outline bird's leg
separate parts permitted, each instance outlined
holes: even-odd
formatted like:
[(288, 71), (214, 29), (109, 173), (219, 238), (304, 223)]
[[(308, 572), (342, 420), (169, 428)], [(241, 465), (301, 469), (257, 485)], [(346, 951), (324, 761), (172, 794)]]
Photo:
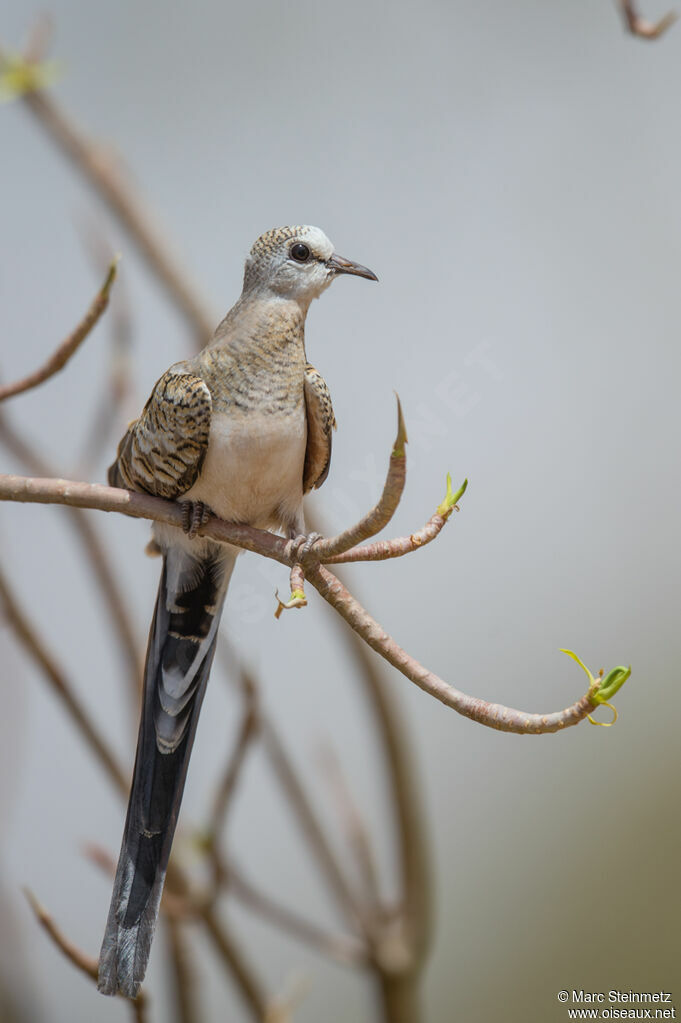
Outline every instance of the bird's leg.
[(196, 536), (200, 527), (206, 523), (213, 513), (209, 506), (200, 501), (185, 500), (180, 503), (182, 507), (182, 528), (191, 540)]
[(301, 533), (294, 527), (290, 532), (289, 556), (294, 559), (290, 572), (290, 578), (291, 594), (289, 600), (285, 603), (281, 601), (276, 592), (277, 608), (275, 612), (275, 618), (279, 618), (284, 609), (299, 608), (307, 606), (307, 601), (304, 589), (304, 569), (301, 562), (310, 552), (314, 544), (321, 538), (321, 534), (313, 532), (307, 535)]

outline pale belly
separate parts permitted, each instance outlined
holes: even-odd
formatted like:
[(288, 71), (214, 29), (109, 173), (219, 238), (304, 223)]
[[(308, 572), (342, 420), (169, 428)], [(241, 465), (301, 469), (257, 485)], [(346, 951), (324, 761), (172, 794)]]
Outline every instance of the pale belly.
[(214, 413), (211, 423), (208, 450), (198, 479), (182, 499), (204, 502), (218, 516), (228, 521), (245, 523), (262, 528), (278, 528), (283, 524), (292, 524), (299, 518), (302, 504), (302, 488), (307, 428), (304, 404), (298, 410), (287, 413), (260, 414), (252, 411), (247, 414)]

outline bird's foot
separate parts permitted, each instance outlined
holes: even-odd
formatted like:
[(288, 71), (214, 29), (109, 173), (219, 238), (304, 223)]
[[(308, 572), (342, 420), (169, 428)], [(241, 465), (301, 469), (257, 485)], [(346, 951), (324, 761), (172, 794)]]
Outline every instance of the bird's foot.
[(206, 523), (213, 513), (209, 506), (200, 501), (195, 501), (187, 500), (181, 502), (182, 510), (182, 529), (190, 539), (195, 538), (200, 527)]
[(318, 532), (312, 532), (307, 535), (299, 535), (292, 538), (288, 546), (288, 554), (294, 563), (303, 563), (305, 559), (311, 552), (315, 543), (324, 538)]

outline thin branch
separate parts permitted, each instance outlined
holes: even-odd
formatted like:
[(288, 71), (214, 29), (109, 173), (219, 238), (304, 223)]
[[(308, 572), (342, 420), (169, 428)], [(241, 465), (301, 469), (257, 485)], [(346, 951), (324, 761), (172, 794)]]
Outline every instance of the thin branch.
[[(0, 475), (0, 500), (45, 504), (56, 504), (121, 513), (132, 517), (159, 521), (182, 528), (183, 514), (181, 504), (152, 496), (102, 485), (77, 482), (60, 479), (43, 479), (10, 475)], [(286, 551), (288, 541), (267, 531), (248, 526), (228, 523), (211, 516), (197, 531), (199, 535), (207, 536), (263, 555), (288, 566)]]
[(0, 402), (37, 387), (60, 371), (74, 354), (99, 320), (108, 305), (110, 290), (116, 275), (116, 263), (111, 262), (105, 281), (84, 317), (75, 329), (59, 346), (42, 367), (22, 379), (11, 384), (0, 386)]
[(80, 950), (61, 933), (53, 919), (29, 888), (23, 888), (24, 894), (38, 922), (52, 940), (74, 966), (96, 982), (98, 978), (98, 962), (96, 958), (89, 956)]
[[(135, 417), (134, 402), (133, 370), (131, 356), (133, 330), (128, 290), (125, 286), (125, 274), (120, 274), (110, 304), (108, 323), (110, 333), (109, 362), (100, 398), (97, 402), (93, 423), (84, 431), (85, 439), (75, 472), (78, 477), (86, 478), (92, 475), (92, 470), (108, 447), (114, 428)], [(107, 265), (112, 257), (112, 249), (93, 225), (89, 225), (86, 236), (86, 243), (97, 266)]]
[(254, 1020), (259, 1022), (266, 1019), (268, 1004), (250, 965), (241, 950), (236, 944), (225, 924), (218, 918), (214, 906), (205, 906), (201, 913), (202, 920), (219, 954), (234, 977), (241, 993), (245, 1004)]
[[(523, 734), (542, 734), (561, 730), (578, 723), (590, 714), (598, 703), (593, 690), (564, 710), (543, 715), (528, 713), (468, 696), (445, 682), (406, 653), (349, 593), (336, 577), (321, 565), (309, 563), (306, 568), (306, 576), (323, 598), (335, 608), (365, 642), (420, 688), (464, 716), (492, 728)], [(183, 512), (180, 504), (142, 494), (91, 484), (0, 475), (0, 500), (88, 507), (106, 511), (117, 511), (130, 516), (154, 519), (176, 526), (182, 526)], [(290, 542), (269, 532), (244, 525), (231, 524), (211, 517), (199, 531), (202, 535), (246, 549), (285, 564), (289, 564)]]
[(116, 758), (75, 693), (70, 681), (40, 638), (36, 629), (19, 603), (6, 576), (0, 568), (0, 596), (5, 614), (23, 648), (42, 671), (52, 689), (65, 706), (69, 715), (97, 760), (120, 791), (125, 794), (128, 788), (128, 780)]
[[(431, 875), (428, 851), (428, 829), (415, 779), (416, 771), (407, 734), (396, 702), (377, 661), (360, 635), (351, 630), (349, 649), (356, 665), (352, 676), (361, 684), (374, 716), (376, 731), (381, 743), (391, 795), (390, 803), (395, 816), (396, 840), (401, 876), (401, 892), (398, 916), (403, 928), (405, 941), (409, 948), (412, 968), (411, 981), (414, 986), (418, 980), (418, 971), (424, 960), (431, 933)], [(456, 506), (446, 498), (440, 507), (442, 526), (449, 516), (445, 505)], [(335, 626), (342, 628), (341, 618), (333, 614)]]
[(214, 845), (224, 829), (230, 805), (236, 790), (238, 780), (246, 759), (246, 755), (251, 744), (258, 734), (259, 726), (258, 711), (254, 694), (249, 700), (243, 714), (238, 736), (227, 763), (216, 793), (210, 818), (210, 829), (209, 842)]
[(336, 577), (322, 566), (307, 569), (307, 578), (320, 594), (373, 649), (421, 689), (462, 715), (494, 729), (522, 734), (542, 734), (558, 731), (578, 723), (592, 713), (595, 705), (587, 694), (565, 710), (544, 715), (529, 713), (468, 696), (447, 683), (424, 667), (401, 648), (352, 596)]
[(39, 88), (23, 93), (21, 99), (59, 148), (93, 187), (122, 225), (157, 278), (164, 286), (168, 295), (181, 312), (202, 347), (212, 336), (216, 321), (199, 291), (178, 259), (173, 255), (167, 241), (149, 215), (142, 199), (135, 191), (130, 181), (124, 177), (110, 154), (85, 136), (51, 94)]
[(353, 936), (332, 934), (280, 903), (254, 886), (245, 876), (242, 870), (230, 860), (228, 865), (222, 868), (221, 879), (228, 892), (241, 903), (291, 937), (327, 956), (340, 964), (351, 966), (365, 965), (367, 961), (367, 951), (363, 943)]
[(376, 859), (369, 830), (360, 810), (351, 793), (342, 769), (340, 760), (329, 741), (320, 749), (320, 761), (323, 772), (326, 776), (330, 792), (333, 799), (363, 884), (365, 898), (372, 907), (377, 908), (380, 903), (380, 889)]
[(198, 1023), (200, 1016), (197, 1003), (197, 987), (194, 967), (190, 960), (190, 950), (182, 924), (173, 915), (166, 915), (165, 920), (169, 946), (169, 960), (171, 968), (171, 983), (174, 993), (173, 1004), (176, 1009), (175, 1017), (178, 1023)]
[[(24, 888), (24, 893), (38, 922), (54, 943), (76, 968), (85, 974), (96, 983), (98, 978), (98, 960), (85, 954), (63, 935), (51, 916), (28, 888)], [(142, 1023), (146, 1020), (147, 999), (144, 990), (140, 992), (135, 1000), (130, 1000), (135, 1012), (135, 1018)]]
[(410, 535), (389, 540), (377, 541), (370, 544), (352, 547), (343, 553), (324, 559), (324, 564), (339, 564), (370, 561), (380, 561), (400, 557), (413, 552), (432, 542), (438, 535), (450, 517), (436, 512), (421, 529)]
[(415, 769), (405, 728), (398, 708), (389, 687), (369, 649), (358, 633), (352, 631), (350, 649), (356, 663), (356, 676), (363, 687), (374, 714), (377, 730), (381, 738), (392, 795), (392, 804), (395, 815), (401, 877), (401, 912), (413, 965), (423, 962), (431, 930), (431, 875), (428, 852), (428, 829), (415, 780)]
[(41, 12), (34, 20), (30, 27), (27, 41), (24, 51), (24, 58), (28, 63), (37, 64), (41, 63), (46, 57), (52, 41), (54, 26), (52, 16), (46, 12)]
[[(117, 580), (106, 545), (102, 540), (94, 521), (81, 509), (71, 508), (69, 519), (86, 554), (86, 563), (91, 568), (108, 609), (109, 617), (124, 657), (127, 661), (130, 690), (136, 709), (138, 703), (143, 661), (127, 603)], [(42, 457), (10, 424), (6, 415), (0, 412), (0, 442), (31, 472), (41, 476), (55, 476), (52, 468)]]
[(625, 24), (630, 33), (643, 39), (654, 40), (659, 38), (672, 26), (679, 16), (677, 12), (671, 10), (656, 22), (652, 22), (639, 15), (634, 0), (620, 0), (620, 5)]
[(308, 796), (279, 735), (266, 719), (261, 719), (261, 731), (262, 741), (273, 766), (276, 777), (288, 799), (310, 848), (314, 854), (336, 898), (337, 903), (351, 922), (360, 924), (363, 934), (368, 937), (372, 930), (370, 915), (354, 891), (315, 813)]
[[(235, 677), (248, 706), (257, 711), (257, 730), (281, 787), (292, 808), (311, 851), (330, 885), (344, 914), (354, 923), (363, 920), (363, 909), (354, 894), (332, 847), (316, 817), (300, 778), (275, 725), (263, 709), (258, 698), (258, 689), (254, 678), (242, 665), (238, 665), (238, 670), (230, 673), (230, 679)], [(237, 894), (244, 894), (249, 886), (239, 883), (239, 875), (226, 868), (219, 852), (213, 831), (208, 847), (215, 874), (216, 885), (228, 884), (233, 881)], [(269, 897), (256, 894), (250, 885), (254, 904), (264, 910)], [(288, 911), (272, 906), (270, 916), (278, 917), (280, 921)], [(298, 930), (300, 934), (314, 926), (299, 919)], [(233, 654), (224, 640), (219, 644), (224, 654), (231, 658)]]

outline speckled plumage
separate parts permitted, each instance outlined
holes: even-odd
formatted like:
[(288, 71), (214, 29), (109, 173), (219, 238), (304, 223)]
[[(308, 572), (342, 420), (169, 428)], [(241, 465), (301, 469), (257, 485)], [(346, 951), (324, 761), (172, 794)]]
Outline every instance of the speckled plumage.
[[(269, 232), (257, 239), (247, 260), (242, 295), (218, 327), (210, 344), (197, 356), (174, 365), (159, 379), (140, 417), (128, 427), (109, 472), (109, 483), (167, 498), (201, 502), (225, 520), (284, 530), (290, 537), (303, 532), (302, 495), (325, 482), (329, 469), (334, 418), (328, 386), (306, 359), (304, 329), (308, 305), (342, 272), (376, 279), (369, 270), (335, 255), (330, 242), (317, 227), (284, 227)], [(142, 714), (134, 776), (109, 916), (100, 956), (99, 987), (105, 993), (135, 996), (145, 973), (198, 716), (212, 661), (221, 611), (238, 550), (156, 522), (153, 536), (163, 555), (163, 569), (147, 653)]]

